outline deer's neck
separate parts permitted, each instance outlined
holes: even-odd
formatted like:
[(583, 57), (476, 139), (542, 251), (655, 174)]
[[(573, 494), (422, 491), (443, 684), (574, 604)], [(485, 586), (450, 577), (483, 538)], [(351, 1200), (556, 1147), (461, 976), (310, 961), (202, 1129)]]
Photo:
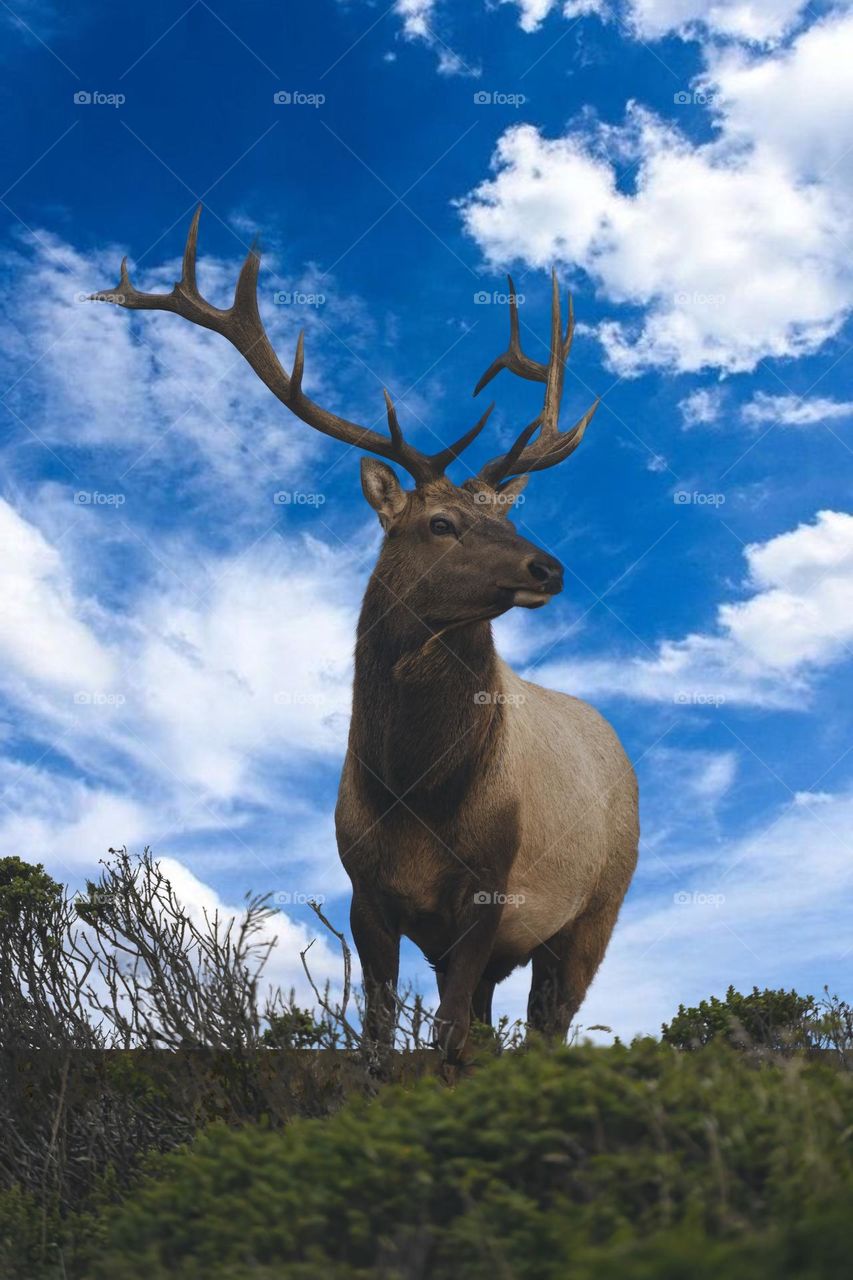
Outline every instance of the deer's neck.
[(488, 620), (445, 627), (425, 625), (374, 577), (368, 586), (358, 627), (351, 745), (369, 777), (396, 797), (406, 795), (408, 804), (416, 797), (433, 795), (448, 804), (453, 792), (463, 792), (497, 749), (503, 732), (502, 704), (494, 695), (499, 689), (499, 667)]

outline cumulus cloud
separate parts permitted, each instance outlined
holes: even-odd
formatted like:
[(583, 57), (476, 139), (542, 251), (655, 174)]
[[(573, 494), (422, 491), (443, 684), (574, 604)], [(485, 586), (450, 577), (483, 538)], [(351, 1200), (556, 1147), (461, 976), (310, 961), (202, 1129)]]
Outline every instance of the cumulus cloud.
[(706, 33), (748, 42), (772, 43), (780, 39), (793, 28), (805, 6), (802, 0), (686, 0), (630, 0), (627, 11), (629, 27), (642, 40), (658, 40), (672, 33), (687, 39)]
[(679, 402), (684, 430), (699, 425), (709, 425), (715, 423), (719, 418), (724, 396), (723, 389), (718, 387), (696, 389)]
[(661, 641), (652, 657), (554, 660), (528, 670), (529, 677), (580, 696), (608, 697), (619, 696), (641, 700), (704, 706), (726, 702), (765, 707), (802, 707), (807, 703), (811, 686), (819, 672), (849, 653), (853, 638), (853, 514), (822, 510), (812, 522), (746, 548), (748, 597), (718, 606), (716, 631), (691, 633), (682, 639)]
[(792, 395), (774, 395), (758, 392), (753, 399), (742, 407), (741, 414), (743, 421), (751, 425), (758, 426), (768, 423), (773, 423), (784, 426), (800, 427), (847, 419), (853, 416), (853, 401), (842, 401), (819, 397), (803, 398)]
[[(609, 301), (644, 310), (633, 319), (607, 320), (598, 330), (610, 366), (624, 376), (656, 368), (690, 373), (712, 367), (731, 372), (752, 370), (761, 358), (810, 354), (839, 329), (849, 308), (851, 276), (845, 238), (850, 228), (850, 161), (846, 156), (844, 123), (853, 117), (853, 84), (847, 70), (853, 53), (853, 15), (831, 15), (799, 36), (789, 48), (758, 57), (734, 50), (710, 50), (702, 88), (713, 97), (716, 135), (695, 146), (682, 130), (632, 102), (623, 125), (615, 127), (579, 122), (560, 138), (547, 138), (531, 124), (514, 125), (500, 137), (493, 160), (494, 173), (460, 202), (464, 225), (492, 264), (521, 262), (542, 269), (556, 261), (585, 271)], [(637, 168), (632, 190), (624, 190), (617, 177), (632, 162)]]

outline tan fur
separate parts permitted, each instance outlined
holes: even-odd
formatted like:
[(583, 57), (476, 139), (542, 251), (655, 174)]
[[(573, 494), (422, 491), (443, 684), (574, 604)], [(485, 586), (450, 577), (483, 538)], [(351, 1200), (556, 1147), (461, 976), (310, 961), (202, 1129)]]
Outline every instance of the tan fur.
[(633, 770), (611, 726), (587, 703), (521, 679), (501, 661), (501, 683), (509, 696), (518, 699), (507, 720), (507, 749), (503, 782), (518, 793), (521, 817), (518, 853), (512, 866), (507, 892), (510, 902), (505, 908), (495, 946), (496, 952), (530, 955), (532, 939), (548, 939), (583, 914), (597, 894), (621, 901), (636, 865), (638, 835), (637, 790)]

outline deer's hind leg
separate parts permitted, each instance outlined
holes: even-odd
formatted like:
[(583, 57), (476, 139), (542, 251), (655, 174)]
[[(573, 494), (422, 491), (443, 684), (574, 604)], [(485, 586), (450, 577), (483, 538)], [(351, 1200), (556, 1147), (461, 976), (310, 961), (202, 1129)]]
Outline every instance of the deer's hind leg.
[(532, 978), (527, 1017), (529, 1028), (551, 1039), (563, 1041), (603, 958), (621, 905), (621, 900), (594, 903), (580, 916), (539, 946), (532, 954)]

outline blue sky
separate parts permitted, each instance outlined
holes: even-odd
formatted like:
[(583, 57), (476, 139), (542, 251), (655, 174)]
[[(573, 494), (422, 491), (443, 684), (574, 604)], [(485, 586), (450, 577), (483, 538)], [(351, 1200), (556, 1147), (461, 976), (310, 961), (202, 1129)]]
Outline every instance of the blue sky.
[[(640, 773), (643, 825), (640, 868), (581, 1021), (652, 1032), (675, 1008), (733, 984), (847, 988), (853, 896), (853, 766), (849, 714), (853, 644), (853, 546), (850, 361), (851, 15), (842, 8), (780, 0), (509, 1), (191, 4), (80, 5), (69, 15), (46, 3), (15, 3), (2, 9), (4, 112), (21, 123), (7, 133), (2, 176), (2, 376), (0, 846), (78, 883), (110, 845), (153, 846), (192, 905), (238, 904), (247, 889), (281, 894), (276, 979), (299, 981), (297, 949), (312, 932), (301, 898), (322, 894), (335, 921), (346, 921), (349, 885), (337, 861), (330, 819), (347, 727), (352, 629), (380, 534), (359, 492), (357, 456), (289, 418), (224, 340), (164, 315), (131, 316), (81, 296), (115, 284), (124, 252), (140, 287), (170, 287), (193, 206), (202, 200), (200, 284), (223, 304), (255, 233), (264, 244), (261, 309), (286, 366), (303, 325), (313, 397), (363, 423), (382, 420), (381, 387), (390, 387), (408, 436), (429, 451), (460, 434), (480, 412), (470, 390), (506, 340), (505, 269), (514, 272), (529, 353), (543, 356), (550, 264), (573, 291), (578, 325), (563, 402), (566, 425), (603, 396), (583, 446), (562, 469), (533, 478), (519, 528), (566, 562), (567, 590), (548, 610), (501, 620), (500, 651), (530, 678), (590, 698), (615, 724)], [(503, 376), (488, 440), (471, 453), (474, 468), (536, 413), (536, 390)], [(526, 974), (502, 987), (503, 1008), (521, 1011)], [(407, 950), (406, 976), (430, 991), (425, 963)], [(332, 949), (316, 944), (318, 976), (338, 972)]]

